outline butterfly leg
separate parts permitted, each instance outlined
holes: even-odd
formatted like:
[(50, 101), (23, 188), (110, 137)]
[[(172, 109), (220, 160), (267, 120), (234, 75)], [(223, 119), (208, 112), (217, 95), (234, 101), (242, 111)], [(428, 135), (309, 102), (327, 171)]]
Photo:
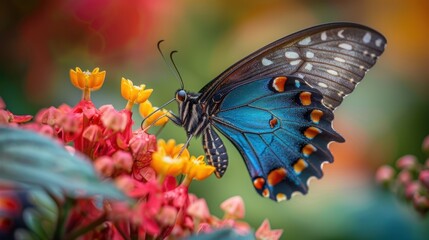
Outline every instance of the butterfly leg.
[(222, 177), (226, 170), (228, 165), (228, 157), (226, 149), (222, 141), (218, 135), (211, 127), (207, 127), (204, 132), (202, 140), (204, 148), (209, 164), (216, 168), (215, 173), (218, 178)]
[(170, 110), (167, 115), (167, 116), (171, 121), (177, 125), (181, 126), (183, 125), (182, 121), (179, 116), (176, 115)]

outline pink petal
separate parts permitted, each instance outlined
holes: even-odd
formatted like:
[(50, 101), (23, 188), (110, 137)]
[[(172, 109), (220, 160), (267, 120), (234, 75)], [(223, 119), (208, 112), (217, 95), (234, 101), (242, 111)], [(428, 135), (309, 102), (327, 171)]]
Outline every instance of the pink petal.
[(258, 229), (255, 234), (255, 237), (258, 239), (271, 240), (275, 240), (280, 239), (281, 236), (283, 232), (284, 231), (279, 229), (277, 230), (271, 230), (270, 224), (268, 219), (265, 219), (261, 225)]
[(245, 209), (243, 199), (239, 196), (235, 196), (226, 200), (222, 203), (221, 203), (220, 207), (228, 216), (229, 217), (236, 219), (236, 218), (239, 219), (243, 218), (245, 214)]
[(203, 199), (198, 199), (198, 200), (191, 204), (187, 209), (187, 214), (189, 214), (191, 216), (201, 220), (209, 219), (211, 215), (210, 214), (206, 201)]

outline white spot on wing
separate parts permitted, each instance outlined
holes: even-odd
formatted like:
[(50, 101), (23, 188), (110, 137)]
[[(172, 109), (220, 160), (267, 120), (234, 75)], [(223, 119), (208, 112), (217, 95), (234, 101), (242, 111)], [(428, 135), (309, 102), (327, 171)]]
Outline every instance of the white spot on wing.
[(377, 47), (381, 47), (382, 41), (383, 40), (379, 38), (379, 40), (378, 38), (375, 42), (375, 44)]
[(318, 86), (325, 88), (329, 87), (326, 85), (328, 84), (322, 83), (324, 82), (320, 82), (319, 81)]
[(327, 33), (326, 32), (322, 32), (321, 35), (321, 39), (322, 41), (326, 41), (327, 39)]
[(334, 60), (339, 62), (343, 63), (346, 61), (344, 59), (339, 57), (335, 57)]
[(266, 58), (263, 58), (262, 60), (262, 64), (265, 66), (269, 66), (269, 65), (273, 64), (273, 61), (270, 60)]
[(311, 42), (311, 38), (309, 37), (307, 37), (303, 39), (298, 43), (301, 45), (307, 45)]
[(327, 72), (332, 75), (337, 76), (338, 74), (338, 72), (334, 70), (330, 69), (328, 69)]
[(309, 58), (313, 58), (314, 57), (314, 53), (309, 51), (306, 52), (306, 57)]
[(368, 44), (371, 40), (371, 35), (368, 31), (364, 36), (362, 40), (363, 40), (364, 43)]
[(338, 45), (341, 49), (342, 48), (346, 50), (352, 50), (352, 45), (351, 45), (347, 43), (341, 43)]
[(297, 65), (302, 61), (299, 59), (297, 60), (292, 61), (291, 60), (290, 65), (294, 66), (292, 65)]
[(295, 59), (295, 58), (299, 58), (299, 54), (295, 52), (291, 51), (289, 51), (285, 52), (285, 54), (286, 58)]
[(311, 71), (313, 66), (311, 63), (307, 63), (305, 67), (306, 70)]
[(344, 38), (343, 32), (345, 31), (343, 30), (341, 30), (337, 33), (338, 37), (343, 38)]

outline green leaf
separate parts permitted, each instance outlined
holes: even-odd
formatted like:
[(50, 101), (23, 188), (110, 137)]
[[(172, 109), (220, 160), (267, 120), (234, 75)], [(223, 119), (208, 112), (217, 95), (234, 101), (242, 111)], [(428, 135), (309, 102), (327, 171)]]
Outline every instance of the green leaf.
[(106, 198), (122, 200), (127, 200), (126, 196), (110, 182), (100, 180), (95, 171), (90, 161), (80, 154), (72, 155), (61, 145), (57, 143), (52, 139), (33, 132), (16, 128), (0, 126), (0, 181), (3, 180), (33, 186), (37, 186), (54, 193), (62, 192), (67, 196), (73, 198), (78, 198), (99, 195)]

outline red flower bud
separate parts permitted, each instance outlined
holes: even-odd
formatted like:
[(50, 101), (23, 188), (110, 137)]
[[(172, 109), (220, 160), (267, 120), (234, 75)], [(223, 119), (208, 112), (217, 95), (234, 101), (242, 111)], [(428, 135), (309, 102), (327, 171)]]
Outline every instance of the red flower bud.
[(405, 155), (397, 160), (396, 165), (399, 169), (412, 169), (416, 166), (417, 162), (417, 160), (415, 156), (411, 155)]
[(427, 190), (429, 190), (429, 169), (424, 169), (426, 170), (422, 170), (419, 175), (419, 179), (423, 186), (426, 187)]

